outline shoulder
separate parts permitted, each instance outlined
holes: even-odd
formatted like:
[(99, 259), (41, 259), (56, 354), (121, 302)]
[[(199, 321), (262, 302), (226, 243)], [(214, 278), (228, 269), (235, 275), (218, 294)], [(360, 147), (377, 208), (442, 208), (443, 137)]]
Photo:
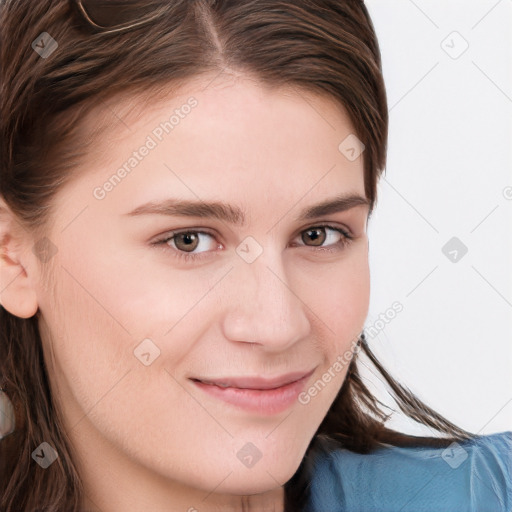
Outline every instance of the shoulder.
[(460, 512), (510, 512), (512, 508), (512, 431), (474, 437), (469, 440), (452, 444), (446, 448), (416, 447), (398, 447), (387, 445), (368, 454), (361, 454), (340, 448), (318, 457), (314, 462), (311, 484), (311, 498), (309, 512), (341, 512), (346, 510), (362, 512), (397, 512), (437, 512), (441, 511)]

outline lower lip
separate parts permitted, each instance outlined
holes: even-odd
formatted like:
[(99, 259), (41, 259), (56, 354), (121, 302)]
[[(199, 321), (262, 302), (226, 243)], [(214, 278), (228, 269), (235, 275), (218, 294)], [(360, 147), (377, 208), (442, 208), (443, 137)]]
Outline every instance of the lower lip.
[(294, 404), (297, 400), (298, 396), (303, 389), (308, 378), (312, 374), (309, 374), (296, 381), (281, 387), (267, 390), (247, 389), (235, 388), (231, 387), (223, 388), (215, 385), (207, 384), (197, 381), (193, 381), (195, 385), (210, 395), (247, 411), (261, 415), (270, 415), (277, 414), (286, 410)]

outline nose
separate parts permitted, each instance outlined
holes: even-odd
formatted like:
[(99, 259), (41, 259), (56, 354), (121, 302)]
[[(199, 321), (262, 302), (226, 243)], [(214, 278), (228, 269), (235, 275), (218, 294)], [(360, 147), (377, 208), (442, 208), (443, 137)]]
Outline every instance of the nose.
[(225, 313), (223, 317), (223, 335), (231, 341), (255, 343), (265, 350), (277, 352), (284, 351), (308, 335), (311, 327), (307, 315), (307, 297), (300, 297), (300, 291), (294, 289), (293, 283), (287, 277), (280, 255), (273, 256), (266, 250), (261, 256), (251, 263), (240, 262), (232, 271), (225, 285), (230, 289), (224, 289), (222, 303)]

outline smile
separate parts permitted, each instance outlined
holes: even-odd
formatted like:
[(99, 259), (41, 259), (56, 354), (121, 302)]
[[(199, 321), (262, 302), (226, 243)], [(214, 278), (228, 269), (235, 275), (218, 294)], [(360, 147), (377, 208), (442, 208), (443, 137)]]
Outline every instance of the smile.
[(293, 405), (304, 388), (307, 380), (315, 370), (311, 370), (307, 373), (300, 372), (268, 380), (257, 377), (253, 378), (214, 379), (210, 380), (191, 379), (195, 386), (208, 395), (231, 405), (259, 415), (273, 415), (285, 411)]

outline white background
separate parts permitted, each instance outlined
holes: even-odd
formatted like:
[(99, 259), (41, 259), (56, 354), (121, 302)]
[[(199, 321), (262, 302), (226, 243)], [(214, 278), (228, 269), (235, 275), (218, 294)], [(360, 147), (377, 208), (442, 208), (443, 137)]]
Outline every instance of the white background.
[[(370, 310), (366, 326), (371, 325), (398, 300), (404, 309), (374, 337), (368, 337), (370, 346), (387, 369), (421, 399), (454, 423), (475, 433), (488, 434), (512, 429), (512, 0), (365, 0), (380, 43), (390, 114), (390, 128), (387, 168), (379, 184), (377, 205), (369, 224), (371, 286)], [(453, 237), (457, 237), (469, 250), (454, 263), (440, 249)], [(429, 433), (398, 417), (388, 425), (413, 433)], [(378, 393), (386, 388), (366, 370), (363, 374), (371, 380), (370, 388)]]

